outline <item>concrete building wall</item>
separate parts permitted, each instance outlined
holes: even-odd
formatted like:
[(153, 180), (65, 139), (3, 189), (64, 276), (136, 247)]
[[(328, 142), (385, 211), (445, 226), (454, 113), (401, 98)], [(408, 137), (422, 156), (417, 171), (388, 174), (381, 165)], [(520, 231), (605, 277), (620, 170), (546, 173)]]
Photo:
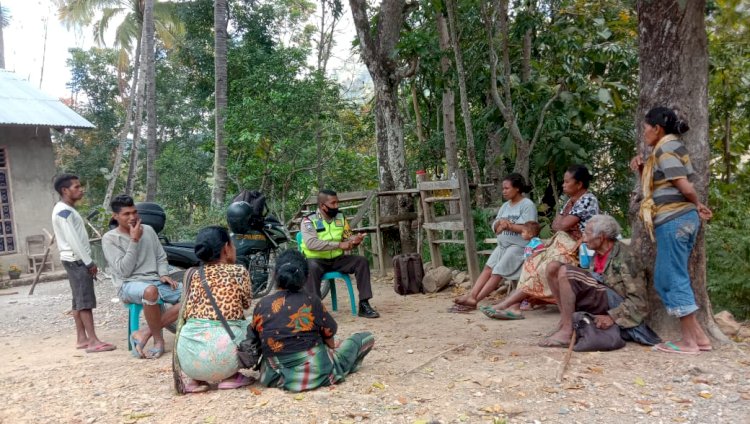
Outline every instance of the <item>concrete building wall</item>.
[[(28, 262), (26, 254), (26, 237), (30, 235), (44, 234), (43, 229), (53, 233), (51, 221), (52, 209), (58, 198), (52, 186), (53, 180), (56, 172), (54, 155), (49, 127), (0, 126), (0, 147), (6, 148), (10, 179), (14, 231), (17, 236), (15, 254), (5, 254), (0, 257), (0, 262), (6, 272), (13, 263), (28, 273)], [(59, 265), (59, 255), (54, 247), (50, 253), (52, 259)]]

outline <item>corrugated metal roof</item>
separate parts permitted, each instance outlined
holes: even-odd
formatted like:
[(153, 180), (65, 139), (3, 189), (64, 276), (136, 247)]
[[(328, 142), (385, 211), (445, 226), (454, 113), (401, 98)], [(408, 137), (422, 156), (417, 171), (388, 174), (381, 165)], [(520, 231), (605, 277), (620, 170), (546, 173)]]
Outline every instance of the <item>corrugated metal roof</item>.
[(69, 108), (57, 99), (50, 96), (33, 87), (26, 81), (16, 74), (8, 71), (0, 70), (0, 125), (22, 125), (73, 128), (94, 128), (95, 126)]

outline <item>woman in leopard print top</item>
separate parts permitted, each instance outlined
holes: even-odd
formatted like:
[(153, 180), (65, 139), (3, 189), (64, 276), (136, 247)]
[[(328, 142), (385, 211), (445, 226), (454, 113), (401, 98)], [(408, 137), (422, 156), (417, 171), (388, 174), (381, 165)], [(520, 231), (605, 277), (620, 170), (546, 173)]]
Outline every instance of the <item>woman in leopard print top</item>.
[(200, 272), (196, 269), (191, 269), (186, 273), (185, 284), (185, 299), (180, 315), (180, 321), (185, 323), (178, 330), (175, 350), (181, 370), (188, 378), (182, 378), (182, 392), (196, 392), (208, 390), (208, 382), (219, 382), (218, 389), (232, 389), (250, 384), (251, 380), (239, 373), (236, 343), (244, 339), (246, 329), (248, 324), (245, 320), (244, 310), (249, 308), (252, 297), (250, 278), (246, 269), (240, 265), (235, 265), (236, 251), (227, 230), (221, 227), (212, 226), (201, 230), (196, 239), (195, 253), (202, 261), (207, 284), (218, 306), (235, 335), (235, 342), (230, 337), (216, 313), (202, 285)]

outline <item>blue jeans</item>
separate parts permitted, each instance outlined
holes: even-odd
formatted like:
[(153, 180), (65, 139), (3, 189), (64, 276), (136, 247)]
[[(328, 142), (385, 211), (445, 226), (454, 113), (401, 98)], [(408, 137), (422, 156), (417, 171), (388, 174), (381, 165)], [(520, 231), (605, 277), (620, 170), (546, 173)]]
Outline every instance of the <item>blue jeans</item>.
[(124, 283), (120, 288), (119, 297), (123, 303), (150, 305), (154, 305), (158, 302), (151, 302), (143, 298), (143, 294), (148, 287), (153, 285), (157, 287), (159, 293), (159, 297), (164, 303), (175, 304), (179, 303), (182, 292), (182, 283), (179, 283), (177, 288), (173, 289), (170, 284), (157, 281), (132, 281)]
[(655, 288), (666, 308), (668, 314), (680, 318), (691, 314), (698, 310), (692, 288), (688, 270), (688, 261), (701, 225), (699, 217), (696, 211), (691, 211), (666, 222), (655, 228), (656, 245), (656, 259), (654, 273), (654, 280)]

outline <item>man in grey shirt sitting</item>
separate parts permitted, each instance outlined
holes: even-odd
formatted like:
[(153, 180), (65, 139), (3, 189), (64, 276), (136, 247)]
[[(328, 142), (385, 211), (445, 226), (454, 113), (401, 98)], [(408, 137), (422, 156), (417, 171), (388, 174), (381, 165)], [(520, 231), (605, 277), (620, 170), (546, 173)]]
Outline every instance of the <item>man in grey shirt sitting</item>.
[[(114, 220), (118, 223), (118, 227), (107, 232), (102, 239), (103, 251), (115, 280), (122, 284), (119, 293), (120, 299), (125, 303), (142, 304), (147, 327), (132, 334), (133, 355), (140, 358), (159, 358), (164, 352), (164, 343), (162, 328), (176, 321), (179, 311), (179, 302), (182, 292), (181, 284), (169, 277), (167, 257), (155, 231), (148, 225), (142, 224), (132, 198), (127, 195), (119, 195), (112, 200), (111, 205)], [(152, 336), (154, 340), (154, 347), (144, 352), (144, 348)], [(173, 305), (162, 313), (159, 303), (160, 299), (164, 303)]]

